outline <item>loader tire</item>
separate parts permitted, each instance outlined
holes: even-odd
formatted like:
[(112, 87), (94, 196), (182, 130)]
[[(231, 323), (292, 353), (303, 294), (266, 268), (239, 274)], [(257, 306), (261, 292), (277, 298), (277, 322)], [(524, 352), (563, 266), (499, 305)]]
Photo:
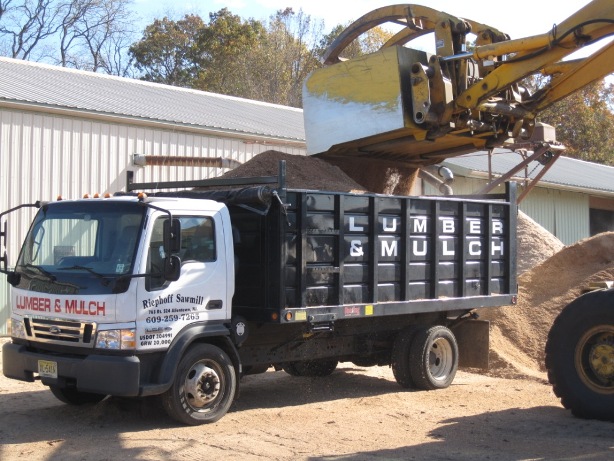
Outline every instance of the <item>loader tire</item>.
[(601, 290), (592, 292), (578, 298), (564, 308), (555, 320), (549, 333), (546, 345), (546, 366), (549, 380), (556, 396), (560, 398), (562, 405), (571, 411), (573, 415), (581, 418), (614, 421), (614, 290)]

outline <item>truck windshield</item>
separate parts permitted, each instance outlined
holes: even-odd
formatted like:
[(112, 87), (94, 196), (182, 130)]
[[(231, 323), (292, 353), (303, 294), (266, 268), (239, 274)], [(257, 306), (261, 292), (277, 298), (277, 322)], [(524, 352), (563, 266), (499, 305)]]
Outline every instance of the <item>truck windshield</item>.
[(84, 292), (97, 293), (112, 292), (116, 279), (123, 275), (132, 274), (139, 236), (146, 208), (133, 202), (107, 201), (92, 201), (84, 202), (56, 202), (42, 207), (36, 216), (23, 245), (15, 270), (23, 276), (19, 286), (36, 291), (49, 292)]

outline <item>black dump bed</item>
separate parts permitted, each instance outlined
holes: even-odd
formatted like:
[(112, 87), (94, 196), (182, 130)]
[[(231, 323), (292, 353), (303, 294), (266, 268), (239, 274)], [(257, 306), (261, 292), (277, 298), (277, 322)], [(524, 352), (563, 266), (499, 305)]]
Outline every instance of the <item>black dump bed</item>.
[[(191, 182), (193, 186), (221, 187), (221, 189), (158, 193), (158, 195), (213, 199), (227, 204), (233, 224), (236, 275), (233, 311), (254, 322), (330, 322), (346, 318), (457, 311), (514, 304), (517, 296), (516, 263), (516, 237), (517, 215), (515, 183), (508, 183), (505, 195), (491, 195), (483, 197), (406, 197), (286, 189), (285, 184), (285, 164), (281, 163), (279, 177), (217, 179)], [(128, 190), (146, 187), (150, 184), (128, 184)], [(262, 184), (255, 187), (226, 189), (245, 184)], [(168, 187), (179, 187), (178, 183), (168, 183)]]
[(513, 304), (517, 293), (516, 270), (516, 223), (515, 184), (510, 184), (505, 196), (493, 196), (483, 200), (448, 197), (402, 197), (283, 189), (273, 196), (267, 212), (258, 212), (250, 208), (229, 204), (234, 229), (237, 270), (234, 310), (250, 320), (269, 322), (326, 322), (344, 318), (442, 311), (452, 311)]

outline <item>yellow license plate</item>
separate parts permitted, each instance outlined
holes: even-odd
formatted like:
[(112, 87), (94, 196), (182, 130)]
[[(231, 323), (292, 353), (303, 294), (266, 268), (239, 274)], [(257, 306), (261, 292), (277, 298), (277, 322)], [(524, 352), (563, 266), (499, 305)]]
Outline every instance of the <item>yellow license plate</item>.
[(53, 361), (39, 360), (38, 363), (38, 372), (40, 377), (53, 378), (58, 378), (57, 367), (57, 362)]

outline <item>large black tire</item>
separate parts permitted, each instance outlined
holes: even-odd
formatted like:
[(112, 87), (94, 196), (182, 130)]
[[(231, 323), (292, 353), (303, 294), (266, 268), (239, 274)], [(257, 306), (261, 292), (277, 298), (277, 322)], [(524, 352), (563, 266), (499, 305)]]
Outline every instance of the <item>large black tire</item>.
[(308, 377), (323, 377), (331, 375), (335, 370), (338, 364), (338, 361), (334, 359), (322, 359), (318, 360), (306, 361), (291, 362), (284, 365), (283, 370), (287, 373), (293, 376)]
[(457, 343), (453, 333), (445, 326), (433, 326), (419, 329), (413, 338), (409, 352), (409, 373), (416, 388), (424, 390), (431, 390), (447, 388), (453, 382), (458, 366), (459, 356)]
[(233, 402), (237, 384), (236, 372), (231, 360), (225, 352), (216, 346), (208, 344), (198, 344), (191, 347), (185, 354), (179, 363), (175, 376), (173, 384), (169, 390), (162, 395), (162, 404), (170, 417), (182, 423), (190, 425), (196, 425), (215, 422), (225, 415)]
[(97, 403), (103, 400), (107, 396), (103, 394), (83, 392), (72, 389), (61, 388), (56, 386), (49, 386), (52, 393), (57, 399), (64, 403), (72, 405), (80, 405)]
[(556, 396), (560, 398), (562, 405), (571, 411), (577, 417), (610, 421), (614, 421), (614, 290), (590, 292), (575, 300), (564, 308), (556, 319), (549, 333), (546, 345), (546, 365), (549, 380)]
[(398, 332), (394, 342), (391, 355), (391, 367), (395, 378), (398, 384), (405, 388), (414, 388), (415, 384), (412, 378), (409, 363), (410, 349), (418, 327), (412, 326)]

